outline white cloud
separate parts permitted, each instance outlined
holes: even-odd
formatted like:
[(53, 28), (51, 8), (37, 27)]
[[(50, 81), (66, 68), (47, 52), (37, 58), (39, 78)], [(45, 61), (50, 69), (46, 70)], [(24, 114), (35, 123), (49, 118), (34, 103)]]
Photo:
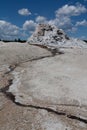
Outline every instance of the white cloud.
[[(86, 12), (87, 10), (85, 7), (86, 6), (80, 5), (82, 4), (72, 5), (66, 5), (68, 4), (65, 5), (57, 10), (55, 13), (55, 19), (49, 21), (49, 24), (53, 24), (60, 28), (64, 29), (66, 31), (76, 31), (77, 29), (77, 28), (73, 22), (71, 17), (74, 16), (76, 16), (81, 15), (81, 14)], [(86, 21), (84, 21), (80, 24), (86, 24)], [(76, 23), (79, 24), (81, 23)]]
[(29, 31), (31, 33), (34, 31), (37, 25), (33, 20), (29, 20), (25, 21), (25, 23), (23, 25), (23, 29)]
[(60, 28), (61, 28), (65, 30), (70, 30), (72, 27), (71, 19), (67, 17), (60, 17), (59, 19), (57, 18), (53, 19), (55, 20), (51, 20), (50, 19), (49, 24), (53, 24)]
[[(34, 22), (34, 20), (26, 20), (24, 23), (22, 28), (17, 27), (17, 26), (3, 20), (0, 20), (0, 39), (13, 39), (17, 38), (26, 37), (26, 38), (32, 33), (33, 33), (37, 25), (37, 24), (42, 23), (46, 23), (55, 25), (60, 28), (65, 30), (66, 32), (69, 31), (73, 32), (77, 30), (79, 26), (87, 26), (87, 20), (78, 21), (75, 23), (74, 19), (71, 17), (73, 16), (75, 17), (82, 14), (83, 12), (84, 14), (87, 10), (84, 6), (80, 4), (76, 4), (78, 5), (65, 5), (57, 10), (55, 13), (55, 18), (53, 19), (47, 20), (46, 17), (42, 16), (37, 16)], [(26, 16), (26, 15), (30, 15), (32, 13), (27, 9), (22, 9), (17, 12), (20, 14)]]
[(31, 13), (27, 8), (23, 8), (23, 9), (18, 10), (18, 13), (21, 15), (26, 16), (31, 15)]
[(66, 5), (68, 4), (64, 5), (61, 9), (60, 7), (56, 12), (56, 17), (65, 16), (65, 15), (69, 17), (73, 16), (77, 16), (81, 14), (81, 13), (85, 13), (87, 10), (85, 7), (86, 6), (80, 5), (82, 4), (72, 5)]
[(85, 20), (76, 22), (76, 26), (87, 26), (87, 21), (84, 19)]
[(47, 23), (47, 19), (45, 17), (41, 16), (37, 16), (36, 18), (36, 22), (39, 23)]
[(0, 39), (13, 39), (19, 36), (20, 30), (20, 28), (15, 25), (12, 24), (3, 20), (0, 20)]

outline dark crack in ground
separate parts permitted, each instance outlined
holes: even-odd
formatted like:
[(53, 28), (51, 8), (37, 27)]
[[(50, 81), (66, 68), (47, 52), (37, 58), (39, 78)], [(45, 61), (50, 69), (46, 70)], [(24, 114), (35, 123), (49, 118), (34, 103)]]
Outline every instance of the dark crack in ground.
[(87, 124), (87, 119), (81, 118), (74, 115), (68, 114), (64, 112), (60, 111), (56, 111), (50, 108), (38, 106), (30, 105), (25, 105), (18, 102), (15, 102), (15, 96), (10, 92), (8, 92), (10, 85), (12, 85), (13, 81), (11, 78), (9, 81), (9, 84), (5, 87), (0, 89), (0, 93), (1, 92), (9, 99), (14, 103), (19, 106), (22, 107), (28, 107), (42, 110), (45, 110), (54, 114), (61, 115), (59, 116), (64, 116), (70, 119), (76, 120), (84, 123)]
[[(8, 81), (8, 85), (3, 88), (0, 89), (0, 92), (4, 94), (7, 98), (17, 105), (21, 107), (28, 107), (32, 108), (45, 110), (54, 114), (67, 117), (67, 118), (79, 121), (84, 123), (87, 124), (87, 119), (86, 119), (79, 117), (78, 117), (74, 115), (68, 114), (64, 112), (60, 111), (56, 111), (50, 108), (43, 107), (39, 106), (30, 105), (26, 105), (16, 102), (15, 101), (15, 96), (10, 92), (8, 92), (9, 88), (13, 83), (13, 79), (9, 79)], [(9, 75), (13, 70), (14, 72), (14, 69), (22, 63), (25, 63), (31, 61), (31, 62), (36, 60), (40, 60), (48, 57), (52, 57), (55, 56), (56, 52), (55, 54), (53, 51), (52, 56), (44, 56), (33, 59), (30, 59), (26, 61), (24, 61), (20, 63), (12, 65), (9, 66), (9, 71), (8, 71), (3, 75)], [(62, 54), (64, 53), (59, 53)]]

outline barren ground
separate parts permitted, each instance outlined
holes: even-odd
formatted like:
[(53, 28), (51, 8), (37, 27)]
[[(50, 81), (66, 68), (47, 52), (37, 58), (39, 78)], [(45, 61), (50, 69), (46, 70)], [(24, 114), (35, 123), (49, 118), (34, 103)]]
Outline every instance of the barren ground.
[(64, 53), (60, 55), (56, 54), (55, 56), (49, 51), (40, 47), (29, 45), (27, 43), (23, 44), (15, 43), (1, 43), (0, 46), (0, 130), (87, 130), (87, 74), (87, 49), (72, 48), (64, 48), (62, 49)]

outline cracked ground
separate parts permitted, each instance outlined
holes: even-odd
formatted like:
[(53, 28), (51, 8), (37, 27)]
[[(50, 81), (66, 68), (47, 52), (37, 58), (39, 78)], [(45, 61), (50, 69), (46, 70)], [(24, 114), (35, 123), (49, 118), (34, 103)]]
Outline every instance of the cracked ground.
[(72, 48), (67, 48), (63, 49), (64, 53), (60, 55), (58, 54), (53, 55), (50, 51), (45, 48), (37, 46), (28, 45), (27, 43), (23, 44), (15, 43), (3, 43), (0, 47), (0, 130), (87, 130), (87, 69), (87, 65), (86, 61), (87, 57), (87, 50), (85, 49)]

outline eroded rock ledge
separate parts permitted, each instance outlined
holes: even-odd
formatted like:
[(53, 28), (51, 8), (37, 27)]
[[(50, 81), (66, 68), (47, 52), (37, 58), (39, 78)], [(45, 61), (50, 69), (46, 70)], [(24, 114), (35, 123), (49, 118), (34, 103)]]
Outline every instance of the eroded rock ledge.
[[(87, 112), (86, 91), (86, 86), (87, 82), (86, 78), (87, 72), (86, 68), (87, 68), (86, 60), (85, 60), (87, 56), (87, 51), (82, 49), (65, 49), (63, 55), (58, 55), (59, 49), (58, 51), (55, 55), (50, 52), (48, 48), (41, 46), (40, 47), (35, 45), (31, 46), (30, 44), (28, 51), (28, 47), (25, 43), (25, 45), (17, 45), (21, 49), (25, 48), (25, 49), (21, 51), (25, 51), (27, 46), (27, 52), (34, 52), (35, 49), (37, 49), (36, 55), (32, 54), (28, 54), (26, 59), (25, 52), (22, 55), (22, 52), (18, 52), (19, 59), (17, 59), (16, 55), (15, 55), (14, 59), (8, 60), (8, 54), (10, 57), (10, 51), (9, 53), (8, 48), (4, 50), (4, 46), (2, 49), (8, 53), (6, 61), (4, 61), (2, 57), (1, 61), (3, 61), (1, 65), (8, 64), (7, 69), (5, 65), (0, 71), (1, 74), (2, 72), (1, 81), (5, 80), (7, 83), (0, 86), (0, 91), (3, 95), (4, 96), (8, 97), (7, 100), (9, 100), (13, 101), (12, 105), (10, 101), (11, 108), (12, 106), (12, 112), (10, 109), (11, 114), (14, 110), (15, 112), (14, 116), (16, 119), (17, 115), (16, 112), (22, 110), (22, 114), (25, 110), (26, 111), (25, 116), (20, 114), (20, 118), (22, 115), (22, 119), (19, 119), (20, 120), (26, 125), (24, 126), (21, 125), (23, 124), (19, 124), (23, 127), (24, 130), (30, 129), (28, 130), (39, 130), (37, 129), (44, 130), (48, 130), (51, 128), (54, 130), (58, 129), (61, 130), (82, 130), (80, 129), (86, 130), (87, 128)], [(9, 127), (7, 127), (7, 130), (16, 129), (14, 125), (13, 126), (10, 124), (12, 120), (14, 120), (12, 116), (10, 114), (9, 121)], [(0, 126), (1, 130), (3, 130), (8, 126), (7, 123), (3, 126), (1, 123)], [(27, 120), (25, 123), (23, 119), (26, 119), (26, 116), (28, 120), (32, 120), (30, 124)], [(6, 111), (7, 107), (5, 110), (5, 108), (0, 110), (1, 114)], [(16, 47), (13, 51), (14, 54), (16, 54), (16, 50)], [(18, 125), (17, 124), (17, 129), (20, 130), (20, 126)], [(30, 112), (27, 112), (29, 108)], [(13, 46), (17, 47), (16, 46), (16, 45), (12, 45)], [(32, 117), (31, 117), (31, 113), (32, 113)], [(32, 118), (30, 119), (28, 118), (30, 117)]]

